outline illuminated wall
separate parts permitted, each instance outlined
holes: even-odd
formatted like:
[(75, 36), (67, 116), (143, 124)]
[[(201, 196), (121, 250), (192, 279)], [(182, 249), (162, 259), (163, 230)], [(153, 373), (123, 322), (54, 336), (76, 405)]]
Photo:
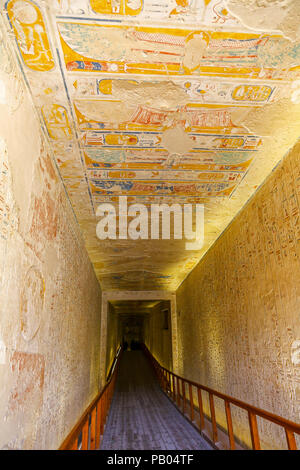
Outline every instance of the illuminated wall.
[(162, 301), (152, 308), (147, 316), (146, 315), (144, 326), (145, 344), (157, 360), (166, 368), (171, 369), (172, 359), (171, 323), (170, 308), (170, 301)]
[(82, 237), (33, 107), (31, 100), (24, 86), (22, 77), (11, 61), (5, 38), (1, 36), (0, 41), (0, 306), (0, 449), (57, 449), (98, 391), (101, 291), (83, 243)]
[[(300, 363), (300, 324), (299, 320), (300, 302), (300, 273), (299, 252), (300, 232), (299, 204), (300, 146), (298, 143), (284, 159), (252, 199), (182, 284), (177, 292), (177, 307), (180, 360), (180, 373), (186, 377), (299, 423), (300, 395), (299, 381)], [(271, 445), (280, 446), (283, 441), (283, 432), (276, 431), (273, 425), (262, 426), (259, 421), (260, 431), (264, 447)], [(244, 442), (249, 443), (250, 437), (246, 429), (246, 417), (234, 411), (234, 421), (235, 431)], [(220, 424), (226, 423), (223, 410), (217, 402), (218, 410), (217, 414)]]

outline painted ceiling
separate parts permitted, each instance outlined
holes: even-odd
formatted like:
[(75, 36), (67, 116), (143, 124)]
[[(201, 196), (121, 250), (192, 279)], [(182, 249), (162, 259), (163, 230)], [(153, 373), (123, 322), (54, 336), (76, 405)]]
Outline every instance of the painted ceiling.
[[(21, 67), (62, 177), (65, 187), (84, 237), (87, 249), (103, 289), (150, 290), (175, 290), (298, 138), (300, 111), (300, 70), (299, 1), (179, 0), (9, 0), (2, 3), (3, 14)], [(203, 203), (205, 210), (205, 240), (202, 250), (186, 251), (184, 240), (99, 240), (96, 235), (97, 207), (102, 201), (117, 204), (119, 195), (127, 195), (128, 203)]]

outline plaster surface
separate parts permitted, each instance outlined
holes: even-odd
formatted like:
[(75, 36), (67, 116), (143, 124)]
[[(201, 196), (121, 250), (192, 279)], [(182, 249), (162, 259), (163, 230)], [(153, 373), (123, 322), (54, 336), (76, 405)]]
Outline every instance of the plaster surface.
[(0, 32), (0, 82), (3, 88), (3, 96), (0, 105), (0, 339), (0, 449), (29, 450), (57, 449), (99, 389), (101, 289), (86, 251), (80, 230), (67, 196), (49, 146), (41, 127), (21, 73), (12, 60), (12, 53), (1, 23)]

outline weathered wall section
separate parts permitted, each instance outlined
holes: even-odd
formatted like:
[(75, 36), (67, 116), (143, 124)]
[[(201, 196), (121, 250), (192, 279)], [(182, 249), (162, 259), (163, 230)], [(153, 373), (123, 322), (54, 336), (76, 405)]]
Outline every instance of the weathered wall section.
[[(267, 410), (299, 422), (300, 396), (299, 380), (300, 376), (300, 262), (300, 225), (299, 210), (300, 144), (297, 144), (260, 189), (247, 206), (237, 217), (204, 258), (177, 290), (177, 307), (180, 360), (180, 373), (189, 378)], [(283, 432), (276, 433), (273, 426), (265, 426), (261, 431), (265, 447), (271, 445), (283, 438)], [(241, 439), (248, 443), (250, 439), (245, 429), (246, 417), (236, 414), (235, 429)], [(218, 418), (222, 425), (226, 423), (223, 411), (219, 407)]]
[[(156, 359), (160, 362), (160, 364), (169, 369), (172, 369), (172, 346), (171, 323), (170, 301), (163, 301), (153, 307), (145, 319), (144, 328), (145, 343), (148, 348)], [(168, 311), (167, 318), (166, 320), (164, 310)]]
[(79, 229), (50, 155), (49, 150), (25, 87), (6, 50), (5, 41), (1, 37), (0, 103), (0, 448), (25, 449), (54, 449), (59, 446), (98, 390), (101, 292), (82, 240)]

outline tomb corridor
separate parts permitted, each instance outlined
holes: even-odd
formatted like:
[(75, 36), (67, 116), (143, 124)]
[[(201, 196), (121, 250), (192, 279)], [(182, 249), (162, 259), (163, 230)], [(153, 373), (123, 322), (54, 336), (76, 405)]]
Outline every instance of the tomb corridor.
[(259, 450), (295, 450), (300, 448), (300, 15), (299, 0), (264, 2), (237, 0), (119, 0), (0, 0), (0, 450), (9, 450)]

